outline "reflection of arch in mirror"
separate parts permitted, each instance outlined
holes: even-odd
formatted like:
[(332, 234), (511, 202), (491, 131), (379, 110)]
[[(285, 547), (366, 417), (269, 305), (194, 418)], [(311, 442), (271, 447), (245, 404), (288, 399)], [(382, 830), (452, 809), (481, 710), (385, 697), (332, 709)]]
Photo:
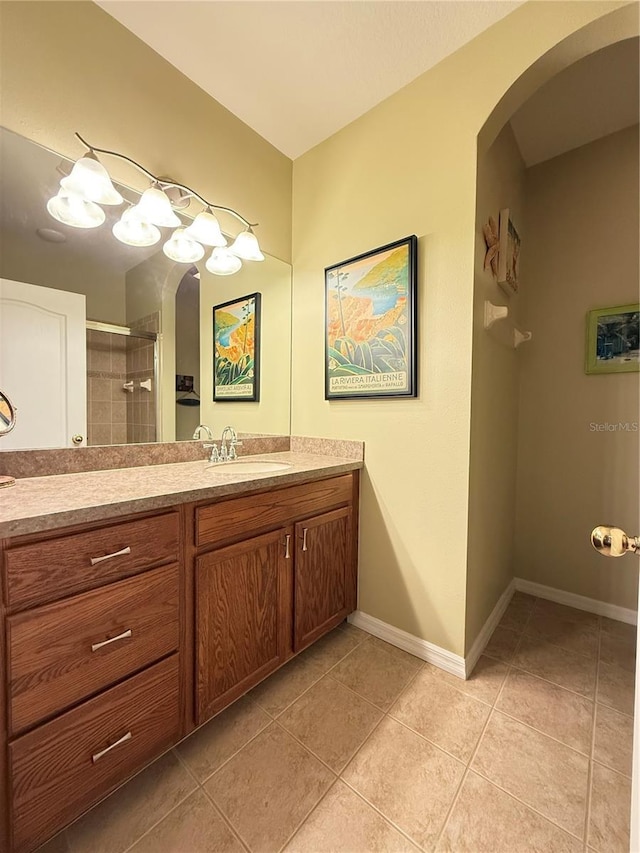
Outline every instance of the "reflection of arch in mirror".
[(175, 293), (175, 375), (183, 377), (193, 377), (192, 391), (178, 391), (176, 383), (176, 440), (188, 440), (192, 438), (195, 429), (200, 421), (200, 298), (198, 270), (194, 265), (182, 277)]
[[(15, 426), (16, 420), (16, 410), (8, 397), (4, 392), (0, 391), (0, 437), (12, 431)], [(0, 475), (0, 488), (11, 486), (15, 484), (15, 478), (8, 476)]]

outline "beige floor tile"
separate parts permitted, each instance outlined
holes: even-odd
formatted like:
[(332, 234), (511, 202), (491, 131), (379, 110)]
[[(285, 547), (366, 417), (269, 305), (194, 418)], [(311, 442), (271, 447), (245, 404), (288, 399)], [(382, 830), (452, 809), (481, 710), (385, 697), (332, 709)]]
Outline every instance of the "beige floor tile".
[(633, 715), (634, 709), (634, 700), (635, 680), (634, 673), (615, 665), (600, 662), (597, 691), (597, 701), (624, 713)]
[(595, 686), (597, 662), (596, 658), (589, 658), (548, 643), (540, 639), (524, 636), (512, 662), (515, 666), (561, 686), (591, 698), (594, 692)]
[(333, 679), (325, 677), (312, 687), (281, 715), (278, 722), (336, 772), (340, 772), (382, 717), (381, 711)]
[(344, 631), (360, 641), (363, 641), (367, 639), (372, 636), (370, 634), (345, 621), (338, 626), (340, 630)]
[(512, 669), (496, 706), (499, 710), (590, 756), (594, 705), (592, 701), (520, 670)]
[(470, 677), (465, 680), (429, 664), (425, 664), (423, 668), (435, 677), (466, 694), (489, 704), (493, 704), (508, 672), (508, 665), (496, 659), (481, 655)]
[(409, 853), (417, 851), (416, 847), (390, 824), (377, 812), (342, 782), (338, 781), (307, 820), (285, 849), (285, 853), (334, 853), (338, 850), (348, 853)]
[(587, 839), (589, 846), (600, 853), (626, 853), (629, 849), (631, 790), (631, 780), (626, 777), (598, 764), (594, 763), (592, 767), (592, 783), (590, 816)]
[(597, 761), (620, 772), (630, 776), (632, 767), (633, 721), (633, 717), (626, 715), (602, 705), (598, 704), (596, 708), (595, 740), (593, 758)]
[(534, 607), (536, 599), (533, 597), (519, 592), (515, 592), (501, 619), (499, 627), (511, 629), (521, 633), (523, 630)]
[(354, 691), (386, 711), (413, 675), (423, 665), (419, 659), (373, 637), (361, 644), (331, 670), (331, 676)]
[(605, 617), (601, 617), (601, 632), (607, 634), (629, 640), (635, 643), (637, 634), (637, 626)]
[(295, 658), (251, 691), (249, 697), (268, 713), (275, 717), (279, 715), (316, 681), (323, 675), (323, 669), (317, 663), (301, 658)]
[(596, 614), (581, 610), (544, 599), (537, 599), (534, 612), (538, 614), (544, 614), (562, 619), (568, 619), (584, 625), (590, 625), (597, 628), (600, 623), (600, 617)]
[(233, 834), (215, 809), (211, 802), (202, 791), (198, 790), (176, 808), (153, 829), (132, 847), (130, 853), (213, 853), (244, 853), (244, 847)]
[(464, 782), (461, 792), (436, 849), (440, 853), (582, 853), (582, 843), (481, 777), (470, 771)]
[(464, 766), (394, 720), (386, 717), (364, 745), (343, 773), (343, 778), (389, 819), (420, 845), (427, 848), (433, 845), (439, 834), (464, 771)]
[(491, 710), (490, 706), (462, 693), (442, 681), (428, 670), (424, 668), (401, 695), (390, 711), (390, 715), (402, 722), (463, 762), (469, 761)]
[(525, 630), (526, 635), (540, 638), (548, 642), (574, 652), (592, 657), (597, 656), (598, 650), (599, 632), (596, 624), (577, 622), (570, 618), (553, 616), (545, 613), (533, 612)]
[(517, 646), (520, 639), (520, 633), (509, 629), (498, 626), (495, 630), (484, 651), (485, 655), (507, 662), (511, 661)]
[(605, 663), (617, 665), (625, 669), (635, 672), (636, 652), (636, 639), (605, 632), (601, 632), (600, 655), (600, 660)]
[(66, 832), (72, 853), (121, 853), (137, 840), (198, 786), (173, 753), (168, 753), (130, 781), (74, 824)]
[(247, 697), (243, 697), (193, 734), (177, 747), (178, 754), (200, 782), (206, 780), (226, 760), (269, 724), (271, 719), (267, 714)]
[(318, 664), (325, 672), (341, 660), (362, 642), (364, 638), (359, 638), (350, 632), (337, 628), (327, 635), (320, 639), (302, 653), (302, 658)]
[(272, 724), (218, 770), (204, 786), (243, 840), (257, 853), (268, 853), (279, 850), (328, 789), (335, 778), (331, 772), (276, 724)]
[(475, 699), (493, 704), (505, 680), (509, 667), (501, 661), (481, 655), (472, 673), (466, 680), (429, 664), (425, 664), (425, 668), (432, 674)]
[(552, 821), (578, 837), (582, 837), (586, 810), (588, 771), (589, 758), (494, 710), (472, 764), (472, 768)]

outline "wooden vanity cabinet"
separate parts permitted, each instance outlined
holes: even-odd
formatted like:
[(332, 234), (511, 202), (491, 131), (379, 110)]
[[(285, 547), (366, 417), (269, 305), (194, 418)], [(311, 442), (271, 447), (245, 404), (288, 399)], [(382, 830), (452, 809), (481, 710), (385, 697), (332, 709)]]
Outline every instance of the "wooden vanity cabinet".
[(345, 618), (356, 607), (358, 471), (335, 477), (119, 519), (0, 541), (0, 851), (30, 853), (202, 723), (233, 702)]

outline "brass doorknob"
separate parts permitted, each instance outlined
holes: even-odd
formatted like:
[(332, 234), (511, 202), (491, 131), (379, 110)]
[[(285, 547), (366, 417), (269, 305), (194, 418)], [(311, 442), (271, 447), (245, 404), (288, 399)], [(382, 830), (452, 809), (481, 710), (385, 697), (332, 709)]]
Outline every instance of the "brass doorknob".
[(640, 536), (630, 537), (622, 529), (609, 526), (602, 525), (595, 528), (591, 534), (591, 543), (596, 550), (605, 556), (614, 557), (619, 557), (629, 553), (640, 553)]

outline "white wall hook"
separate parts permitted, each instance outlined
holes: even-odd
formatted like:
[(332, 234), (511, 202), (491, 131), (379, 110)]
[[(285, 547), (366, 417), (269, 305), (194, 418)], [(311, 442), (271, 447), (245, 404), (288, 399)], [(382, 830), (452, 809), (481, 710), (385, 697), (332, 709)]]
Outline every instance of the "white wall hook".
[(148, 379), (140, 382), (140, 388), (143, 389), (148, 390), (146, 391), (151, 392), (151, 378)]
[(134, 383), (132, 379), (131, 381), (125, 382), (122, 387), (123, 387), (123, 390), (129, 393), (133, 393), (134, 389)]
[(484, 306), (484, 328), (489, 329), (493, 324), (499, 320), (507, 318), (509, 310), (508, 306), (496, 305), (485, 299)]
[(531, 340), (533, 336), (532, 332), (528, 331), (522, 331), (514, 327), (513, 334), (514, 344), (514, 348), (517, 348), (523, 343)]

